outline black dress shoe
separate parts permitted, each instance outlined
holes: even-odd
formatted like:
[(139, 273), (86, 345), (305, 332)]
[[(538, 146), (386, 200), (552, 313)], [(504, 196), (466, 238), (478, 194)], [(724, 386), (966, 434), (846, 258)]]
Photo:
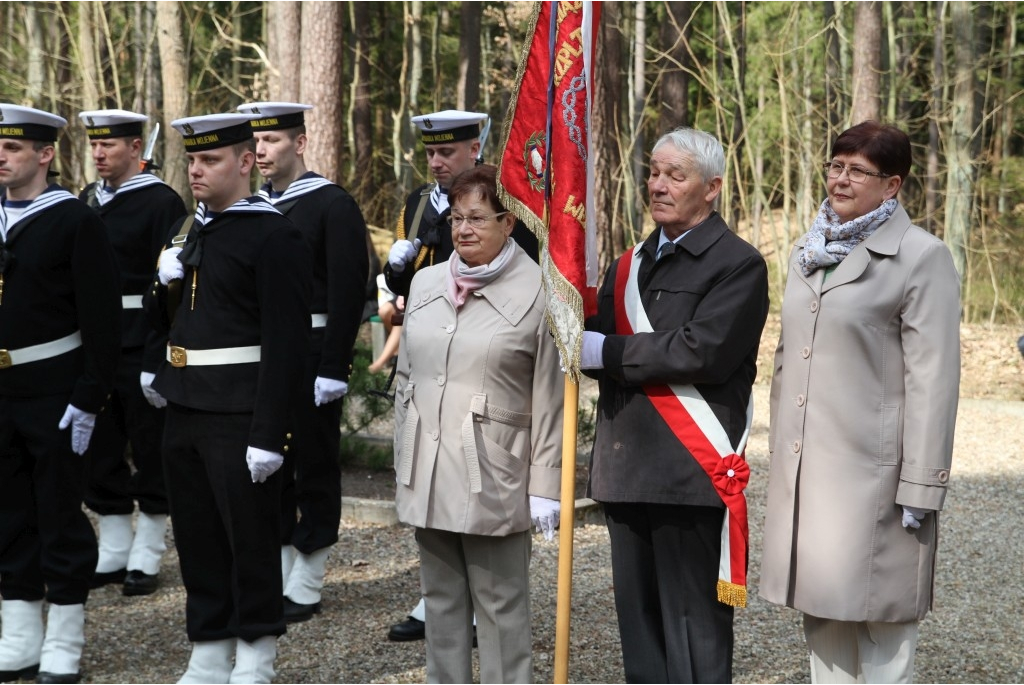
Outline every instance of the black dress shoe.
[(39, 672), (36, 678), (37, 683), (59, 684), (70, 683), (77, 683), (81, 682), (81, 673), (64, 674), (60, 674), (45, 672)]
[(306, 621), (312, 618), (316, 614), (321, 613), (321, 603), (317, 602), (313, 604), (300, 604), (293, 601), (287, 597), (283, 597), (283, 612), (285, 623), (293, 623)]
[(39, 663), (37, 663), (20, 669), (8, 670), (4, 670), (0, 671), (0, 683), (6, 683), (35, 677), (38, 672), (39, 667)]
[(90, 581), (90, 589), (96, 589), (108, 584), (118, 584), (123, 583), (127, 575), (127, 569), (124, 568), (109, 572), (94, 573)]
[(387, 635), (388, 639), (392, 641), (402, 642), (422, 640), (425, 639), (425, 623), (410, 616), (404, 621), (391, 626)]
[(157, 590), (159, 583), (158, 574), (149, 575), (139, 570), (133, 570), (128, 572), (125, 578), (122, 591), (124, 596), (137, 596), (153, 594)]

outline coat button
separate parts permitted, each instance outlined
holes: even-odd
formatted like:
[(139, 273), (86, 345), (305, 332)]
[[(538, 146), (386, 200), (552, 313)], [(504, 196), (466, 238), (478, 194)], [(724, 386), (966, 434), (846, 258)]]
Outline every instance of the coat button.
[(801, 351), (801, 356), (805, 359), (809, 358), (809, 357), (811, 353), (811, 349), (809, 346), (805, 346)]
[(443, 386), (445, 382), (445, 376), (441, 375), (437, 377), (436, 381), (439, 386)]
[(799, 408), (800, 407), (804, 406), (805, 402), (805, 397), (802, 393), (796, 397), (796, 404)]
[(445, 327), (445, 331), (450, 334), (454, 332), (455, 326), (451, 324), (450, 324)]
[(944, 484), (948, 482), (949, 478), (949, 474), (948, 470), (943, 470), (938, 473), (938, 481)]
[(792, 444), (792, 451), (795, 453), (799, 453), (801, 448), (801, 442), (798, 440)]
[(812, 301), (810, 305), (810, 311), (813, 313), (817, 312), (818, 308), (818, 302), (816, 301)]
[(435, 441), (439, 439), (438, 438), (439, 434), (437, 430), (433, 430), (430, 434), (431, 439)]

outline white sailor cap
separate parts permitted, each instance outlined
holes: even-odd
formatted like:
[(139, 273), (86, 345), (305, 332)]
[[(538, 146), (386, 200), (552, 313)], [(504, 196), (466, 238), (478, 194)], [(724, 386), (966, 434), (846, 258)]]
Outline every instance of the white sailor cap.
[(120, 109), (106, 109), (102, 110), (83, 111), (78, 115), (86, 127), (87, 136), (91, 139), (141, 136), (144, 122), (148, 121), (149, 117), (145, 115)]
[(4, 103), (0, 103), (0, 138), (22, 139), (46, 142), (56, 142), (58, 135), (58, 129), (67, 125), (67, 120), (57, 115), (34, 108)]
[(411, 121), (420, 129), (423, 142), (427, 144), (437, 144), (475, 139), (479, 137), (481, 122), (487, 119), (488, 114), (455, 110), (445, 110), (439, 112), (412, 117)]
[(249, 116), (239, 113), (220, 113), (179, 119), (172, 121), (171, 126), (184, 136), (185, 152), (192, 153), (228, 146), (251, 139), (253, 134)]
[(268, 131), (295, 128), (304, 125), (304, 112), (313, 108), (312, 105), (288, 102), (252, 102), (237, 106), (238, 111), (249, 116), (251, 125), (254, 131)]

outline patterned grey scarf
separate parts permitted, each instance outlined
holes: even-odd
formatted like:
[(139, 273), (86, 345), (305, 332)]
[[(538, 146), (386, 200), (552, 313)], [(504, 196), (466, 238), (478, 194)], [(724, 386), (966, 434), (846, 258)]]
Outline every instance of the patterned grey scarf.
[(828, 200), (824, 200), (810, 229), (804, 237), (804, 247), (797, 259), (805, 276), (809, 276), (819, 269), (840, 263), (861, 242), (868, 237), (892, 215), (898, 205), (898, 201), (894, 198), (883, 202), (877, 209), (843, 224), (832, 209)]

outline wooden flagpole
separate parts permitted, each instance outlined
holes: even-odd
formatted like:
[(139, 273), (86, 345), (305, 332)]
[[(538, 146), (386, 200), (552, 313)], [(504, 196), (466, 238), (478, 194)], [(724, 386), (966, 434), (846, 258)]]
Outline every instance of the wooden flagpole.
[(567, 372), (565, 379), (562, 455), (561, 502), (559, 540), (554, 678), (554, 684), (568, 683), (568, 659), (569, 653), (575, 509), (575, 483), (579, 384)]

